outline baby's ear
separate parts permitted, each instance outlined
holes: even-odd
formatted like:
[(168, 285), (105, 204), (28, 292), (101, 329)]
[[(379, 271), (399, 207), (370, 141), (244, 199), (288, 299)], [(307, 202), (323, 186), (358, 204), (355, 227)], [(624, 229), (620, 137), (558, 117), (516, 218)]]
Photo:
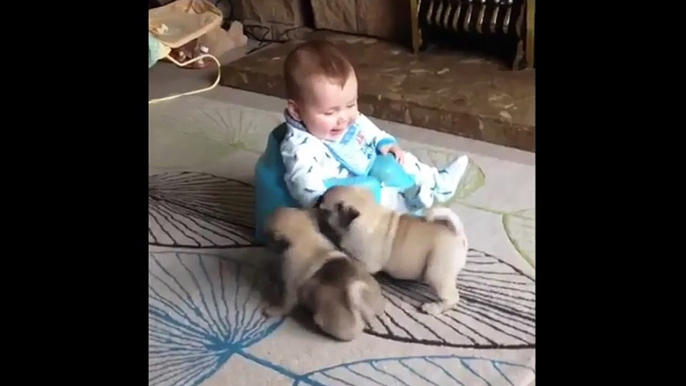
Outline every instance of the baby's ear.
[(293, 100), (289, 99), (287, 102), (287, 109), (289, 114), (295, 119), (299, 121), (301, 121), (301, 119), (299, 109), (297, 105)]

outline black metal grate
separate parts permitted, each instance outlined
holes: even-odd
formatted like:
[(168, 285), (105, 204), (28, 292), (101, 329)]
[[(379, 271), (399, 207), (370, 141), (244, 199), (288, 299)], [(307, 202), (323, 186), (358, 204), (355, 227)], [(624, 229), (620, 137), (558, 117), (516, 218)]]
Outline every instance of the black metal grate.
[(527, 65), (524, 51), (526, 36), (526, 0), (421, 0), (419, 3), (418, 22), (422, 38), (421, 50), (434, 43), (443, 45), (447, 44), (470, 51), (476, 51), (495, 56), (508, 62), (513, 69), (524, 69)]

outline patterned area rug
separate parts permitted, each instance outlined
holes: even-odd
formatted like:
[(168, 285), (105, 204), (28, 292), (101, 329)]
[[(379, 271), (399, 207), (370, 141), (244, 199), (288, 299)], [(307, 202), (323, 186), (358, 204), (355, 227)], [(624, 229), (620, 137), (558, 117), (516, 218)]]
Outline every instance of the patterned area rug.
[[(261, 293), (266, 277), (263, 267), (268, 255), (253, 239), (253, 191), (250, 182), (252, 169), (270, 131), (280, 120), (280, 115), (188, 97), (183, 105), (169, 103), (151, 109), (151, 173), (149, 180), (149, 385), (457, 385), (528, 386), (535, 378), (535, 273), (533, 168), (470, 154), (473, 162), (451, 205), (466, 223), (472, 248), (465, 268), (455, 280), (461, 292), (461, 304), (441, 316), (430, 316), (417, 311), (419, 303), (435, 297), (427, 285), (379, 276), (388, 304), (385, 314), (366, 327), (364, 336), (354, 342), (340, 343), (321, 335), (301, 318), (266, 318), (260, 311)], [(460, 152), (403, 140), (402, 145), (425, 162), (442, 163)], [(491, 194), (478, 194), (488, 189), (488, 169), (511, 182), (495, 183)], [(484, 205), (494, 196), (506, 191), (511, 201)], [(530, 204), (531, 209), (495, 210), (495, 204), (509, 207)]]

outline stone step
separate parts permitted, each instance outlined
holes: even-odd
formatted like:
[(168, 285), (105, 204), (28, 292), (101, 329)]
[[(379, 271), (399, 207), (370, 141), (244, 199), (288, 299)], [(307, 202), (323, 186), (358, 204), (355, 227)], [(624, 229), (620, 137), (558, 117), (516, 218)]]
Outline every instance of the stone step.
[[(359, 86), (359, 109), (364, 114), (381, 119), (412, 125), (527, 151), (535, 152), (535, 70), (510, 71), (504, 63), (469, 54), (448, 50), (422, 52), (416, 56), (400, 45), (376, 39), (326, 32), (314, 32), (305, 39), (324, 38), (339, 46), (349, 57), (356, 70)], [(283, 98), (284, 90), (282, 67), (286, 55), (299, 40), (269, 47), (222, 66), (221, 85)]]

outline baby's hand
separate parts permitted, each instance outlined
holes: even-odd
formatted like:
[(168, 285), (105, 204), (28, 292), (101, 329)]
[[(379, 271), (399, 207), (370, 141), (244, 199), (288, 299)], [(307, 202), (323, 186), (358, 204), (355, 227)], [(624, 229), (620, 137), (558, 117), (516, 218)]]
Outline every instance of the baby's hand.
[(384, 147), (379, 151), (384, 155), (390, 152), (390, 153), (394, 154), (395, 157), (398, 162), (402, 164), (404, 161), (404, 152), (399, 146), (395, 145), (391, 145)]

